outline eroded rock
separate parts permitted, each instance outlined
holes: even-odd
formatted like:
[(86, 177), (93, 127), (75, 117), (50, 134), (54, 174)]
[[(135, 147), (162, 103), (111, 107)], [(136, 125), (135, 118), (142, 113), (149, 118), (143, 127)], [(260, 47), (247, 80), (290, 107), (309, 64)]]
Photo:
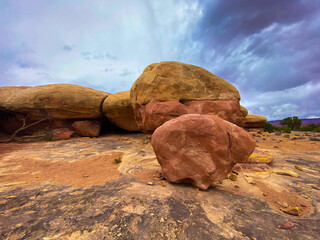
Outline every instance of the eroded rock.
[(81, 136), (88, 137), (98, 137), (100, 133), (101, 123), (98, 121), (85, 120), (83, 121), (75, 121), (72, 125), (72, 126)]
[(175, 183), (183, 182), (191, 184), (201, 189), (207, 189), (212, 183), (226, 178), (228, 174), (236, 163), (246, 162), (248, 158), (255, 148), (255, 144), (251, 135), (241, 128), (222, 119), (216, 116), (212, 115), (186, 114), (165, 123), (161, 126), (153, 133), (151, 142), (158, 160), (161, 166), (163, 176), (168, 180)]

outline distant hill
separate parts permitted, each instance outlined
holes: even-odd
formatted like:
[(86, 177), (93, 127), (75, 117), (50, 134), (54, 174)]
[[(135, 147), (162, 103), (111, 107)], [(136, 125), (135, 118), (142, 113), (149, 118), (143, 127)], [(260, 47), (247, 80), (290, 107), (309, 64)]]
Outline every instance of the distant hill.
[[(311, 119), (301, 119), (302, 121), (302, 126), (304, 126), (312, 123), (316, 124), (319, 124), (320, 122), (320, 118), (315, 118)], [(268, 122), (275, 126), (281, 126), (280, 123), (281, 120), (275, 120), (273, 121), (266, 121)]]

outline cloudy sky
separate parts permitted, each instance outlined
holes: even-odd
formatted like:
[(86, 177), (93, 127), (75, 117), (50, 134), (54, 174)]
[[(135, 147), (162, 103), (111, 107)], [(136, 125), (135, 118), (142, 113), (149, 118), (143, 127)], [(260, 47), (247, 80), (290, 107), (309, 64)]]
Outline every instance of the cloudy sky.
[(320, 0), (155, 0), (36, 0), (0, 0), (0, 86), (33, 85), (56, 83), (72, 83), (86, 86), (112, 93), (128, 90), (146, 66), (152, 63), (169, 60), (179, 61), (200, 66), (234, 84), (241, 93), (241, 104), (248, 108), (249, 112), (265, 116), (270, 120), (296, 115), (301, 118), (320, 117)]

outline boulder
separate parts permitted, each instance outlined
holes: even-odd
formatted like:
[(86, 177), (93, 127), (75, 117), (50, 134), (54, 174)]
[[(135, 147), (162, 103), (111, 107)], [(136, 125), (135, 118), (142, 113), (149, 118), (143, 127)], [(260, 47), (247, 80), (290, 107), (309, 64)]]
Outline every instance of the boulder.
[(76, 131), (78, 133), (82, 136), (87, 137), (98, 137), (100, 133), (101, 123), (98, 121), (86, 120), (82, 120), (84, 121), (75, 121), (72, 125), (72, 126)]
[(108, 96), (108, 98), (104, 101), (102, 110), (105, 115), (109, 120), (110, 122), (119, 127), (126, 130), (131, 131), (138, 131), (139, 129), (136, 123), (134, 116), (134, 112), (130, 99), (130, 91), (125, 91), (123, 92), (119, 92)]
[(103, 101), (109, 94), (89, 88), (71, 84), (51, 84), (49, 85), (44, 85), (26, 88), (18, 92), (18, 94), (12, 94), (8, 97), (3, 105), (4, 108), (11, 111), (28, 114), (30, 119), (34, 120), (38, 120), (49, 116), (52, 119), (97, 119), (101, 114), (101, 105)]
[(158, 128), (153, 133), (151, 142), (158, 161), (161, 166), (163, 175), (168, 181), (176, 183), (182, 182), (189, 183), (201, 189), (206, 189), (213, 183), (226, 178), (228, 174), (236, 163), (246, 162), (253, 151), (255, 147), (255, 142), (251, 135), (241, 128), (214, 115), (187, 114), (168, 121)]
[(248, 114), (248, 110), (244, 107), (241, 105), (240, 106), (240, 110), (243, 117), (246, 117)]
[(70, 139), (71, 135), (75, 132), (73, 131), (72, 131), (67, 128), (60, 128), (56, 129), (52, 129), (50, 132), (50, 137), (51, 137), (53, 141), (61, 140), (65, 140)]
[(251, 114), (249, 114), (245, 117), (244, 122), (245, 122), (244, 127), (249, 128), (259, 128), (263, 127), (264, 124), (267, 120), (268, 119), (263, 116), (262, 116)]
[[(227, 115), (229, 120), (236, 119), (236, 124), (242, 124), (242, 120), (238, 123), (241, 116), (239, 100), (240, 100), (240, 95), (237, 89), (230, 83), (219, 77), (200, 67), (178, 62), (170, 61), (165, 62), (155, 63), (148, 66), (132, 86), (130, 95), (132, 104), (135, 112), (135, 117), (140, 130), (145, 131), (152, 131), (166, 121), (171, 118), (173, 112), (186, 112), (181, 110), (183, 107), (179, 103), (185, 105), (186, 102), (190, 105), (203, 105), (203, 103), (191, 103), (200, 101), (215, 101), (213, 105), (216, 107), (220, 105), (219, 109), (223, 109), (223, 104), (227, 106), (231, 100), (236, 107), (224, 109), (225, 113), (221, 114), (222, 117)], [(174, 106), (169, 107), (170, 112), (167, 113), (165, 109), (162, 110), (156, 107), (159, 111), (155, 112), (151, 111), (158, 103), (162, 104), (164, 102), (169, 102), (168, 105), (172, 105), (174, 101)], [(152, 128), (147, 124), (148, 120), (143, 119), (153, 119), (157, 118), (153, 114), (164, 116), (162, 120), (156, 120), (161, 123)], [(189, 113), (199, 113), (200, 110), (196, 109), (191, 106), (185, 106), (191, 109), (186, 111)], [(211, 106), (206, 102), (204, 106)], [(220, 111), (213, 110), (213, 114)], [(206, 114), (212, 112), (202, 111)], [(214, 107), (209, 107), (211, 111)], [(228, 101), (227, 105), (223, 102)], [(175, 105), (177, 109), (173, 109)], [(152, 106), (146, 106), (150, 104)], [(181, 115), (176, 115), (176, 117)]]

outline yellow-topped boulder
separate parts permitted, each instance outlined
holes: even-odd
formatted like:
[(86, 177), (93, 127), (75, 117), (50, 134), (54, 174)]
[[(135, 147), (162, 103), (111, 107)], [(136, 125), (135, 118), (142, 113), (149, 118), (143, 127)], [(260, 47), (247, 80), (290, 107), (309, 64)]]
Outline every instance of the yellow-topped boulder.
[(125, 91), (123, 92), (119, 92), (111, 95), (104, 101), (103, 106), (103, 112), (110, 122), (123, 129), (130, 131), (135, 131), (139, 130), (134, 117), (134, 112), (130, 99), (130, 91)]
[(154, 63), (146, 67), (144, 71), (134, 83), (131, 89), (131, 101), (135, 109), (142, 105), (155, 101), (160, 101), (158, 102), (177, 100), (175, 101), (194, 100), (229, 100), (233, 99), (240, 100), (240, 95), (237, 89), (230, 83), (223, 79), (200, 67), (175, 61), (166, 61), (158, 63)]
[(263, 116), (251, 114), (248, 114), (244, 119), (245, 123), (245, 127), (248, 128), (259, 128), (263, 127), (263, 125), (267, 120), (267, 118)]

